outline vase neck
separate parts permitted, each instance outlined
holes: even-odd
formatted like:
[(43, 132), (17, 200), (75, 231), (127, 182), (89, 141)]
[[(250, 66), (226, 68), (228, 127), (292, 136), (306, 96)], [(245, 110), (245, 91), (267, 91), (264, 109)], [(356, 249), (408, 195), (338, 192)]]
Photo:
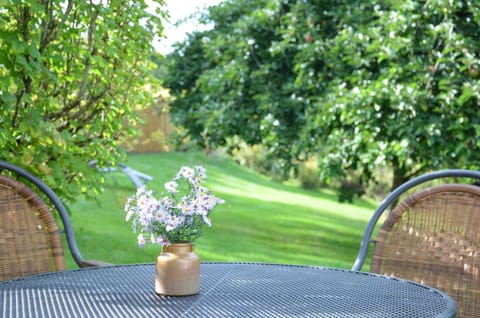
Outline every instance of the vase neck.
[(163, 247), (163, 252), (166, 253), (186, 253), (193, 252), (194, 250), (194, 246), (193, 242), (186, 242), (184, 243), (176, 243), (166, 246)]

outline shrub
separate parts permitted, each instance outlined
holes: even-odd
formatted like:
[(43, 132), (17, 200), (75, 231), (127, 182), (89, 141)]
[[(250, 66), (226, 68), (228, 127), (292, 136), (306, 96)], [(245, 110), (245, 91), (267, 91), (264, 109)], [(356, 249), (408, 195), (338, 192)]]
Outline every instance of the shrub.
[(307, 160), (299, 164), (298, 178), (302, 186), (307, 189), (315, 189), (319, 188), (320, 184), (320, 175), (319, 171), (318, 164), (316, 157), (312, 157)]

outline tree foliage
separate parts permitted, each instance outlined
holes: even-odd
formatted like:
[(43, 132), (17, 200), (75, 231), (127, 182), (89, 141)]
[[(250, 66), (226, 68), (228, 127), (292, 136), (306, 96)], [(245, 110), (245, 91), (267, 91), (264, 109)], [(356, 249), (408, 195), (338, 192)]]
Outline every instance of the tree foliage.
[(175, 96), (171, 111), (178, 123), (186, 127), (188, 133), (202, 143), (213, 146), (220, 145), (229, 137), (237, 136), (251, 144), (261, 143), (269, 147), (273, 155), (283, 159), (287, 168), (313, 154), (318, 155), (325, 178), (340, 176), (350, 169), (360, 170), (365, 182), (372, 178), (372, 172), (378, 165), (389, 165), (394, 171), (393, 187), (422, 171), (443, 168), (478, 168), (480, 164), (480, 120), (479, 96), (480, 88), (480, 2), (468, 0), (408, 0), (404, 1), (382, 0), (365, 1), (359, 0), (327, 1), (236, 0), (224, 2), (205, 13), (204, 20), (214, 26), (210, 30), (193, 33), (168, 56), (169, 66), (165, 84)]
[(158, 15), (146, 12), (147, 6), (144, 1), (95, 0), (79, 1), (36, 0), (24, 1), (4, 0), (0, 9), (0, 140), (1, 158), (20, 165), (45, 179), (49, 185), (63, 196), (71, 199), (82, 193), (93, 196), (100, 188), (101, 175), (86, 164), (92, 160), (97, 160), (99, 165), (114, 165), (123, 155), (119, 145), (123, 135), (134, 133), (132, 126), (138, 120), (137, 109), (153, 103), (153, 98), (147, 87), (153, 83), (150, 76), (152, 67), (149, 57), (154, 54), (153, 39), (162, 32), (161, 18), (163, 1), (158, 0)]

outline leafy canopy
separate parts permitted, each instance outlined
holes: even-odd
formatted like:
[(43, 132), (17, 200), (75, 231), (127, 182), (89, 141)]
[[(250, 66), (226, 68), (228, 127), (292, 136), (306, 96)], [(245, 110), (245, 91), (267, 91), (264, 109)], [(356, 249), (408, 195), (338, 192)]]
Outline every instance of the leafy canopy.
[(203, 16), (204, 22), (214, 26), (210, 30), (193, 33), (169, 55), (165, 84), (176, 98), (170, 109), (177, 123), (186, 127), (187, 134), (201, 144), (211, 146), (222, 145), (228, 137), (236, 136), (250, 144), (262, 144), (270, 149), (272, 156), (283, 160), (287, 170), (297, 162), (316, 154), (326, 179), (343, 175), (348, 170), (360, 170), (365, 182), (372, 177), (372, 170), (381, 165), (389, 165), (394, 171), (393, 187), (424, 170), (444, 168), (478, 168), (480, 164), (480, 121), (479, 99), (480, 95), (480, 2), (467, 0), (452, 1), (448, 0), (365, 1), (355, 0), (336, 1), (335, 5), (326, 0), (302, 1), (274, 0), (229, 0), (209, 9)]
[(123, 136), (135, 133), (131, 127), (138, 120), (137, 109), (150, 105), (153, 101), (149, 86), (153, 85), (151, 74), (150, 56), (154, 54), (153, 41), (155, 35), (161, 35), (162, 27), (160, 18), (164, 16), (162, 9), (163, 1), (157, 0), (157, 15), (148, 13), (145, 1), (94, 0), (84, 1), (35, 0), (25, 1), (10, 0), (3, 1), (0, 10), (0, 140), (1, 158), (20, 165), (46, 180), (48, 184), (62, 196), (71, 199), (81, 193), (93, 196), (100, 188), (101, 177), (96, 170), (86, 164), (95, 159), (100, 166), (114, 164), (123, 157), (120, 145)]

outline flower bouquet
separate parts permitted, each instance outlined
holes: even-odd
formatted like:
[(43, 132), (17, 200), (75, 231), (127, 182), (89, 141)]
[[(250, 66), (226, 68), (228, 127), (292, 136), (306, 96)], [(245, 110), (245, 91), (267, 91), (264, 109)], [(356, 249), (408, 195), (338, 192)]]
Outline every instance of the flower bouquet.
[(183, 242), (192, 242), (200, 236), (202, 225), (212, 226), (209, 215), (216, 206), (225, 202), (212, 194), (210, 190), (201, 185), (207, 177), (204, 167), (196, 166), (194, 168), (182, 167), (173, 179), (165, 184), (166, 194), (159, 199), (155, 198), (152, 190), (147, 190), (145, 186), (139, 188), (134, 196), (129, 197), (125, 206), (126, 216), (126, 221), (132, 220), (133, 233), (137, 233), (138, 244), (141, 248), (148, 242), (163, 246)]
[(192, 168), (183, 166), (173, 179), (165, 184), (166, 193), (159, 199), (155, 198), (152, 191), (143, 187), (139, 188), (134, 196), (128, 198), (125, 208), (127, 221), (131, 220), (134, 233), (138, 233), (138, 244), (141, 248), (147, 243), (158, 244), (162, 246), (162, 253), (157, 257), (155, 281), (155, 292), (160, 295), (179, 296), (193, 295), (199, 292), (200, 286), (200, 260), (193, 248), (193, 241), (200, 236), (203, 224), (211, 226), (209, 215), (216, 206), (225, 202), (221, 199), (215, 196), (207, 188), (202, 185), (207, 176), (204, 168), (199, 165)]

